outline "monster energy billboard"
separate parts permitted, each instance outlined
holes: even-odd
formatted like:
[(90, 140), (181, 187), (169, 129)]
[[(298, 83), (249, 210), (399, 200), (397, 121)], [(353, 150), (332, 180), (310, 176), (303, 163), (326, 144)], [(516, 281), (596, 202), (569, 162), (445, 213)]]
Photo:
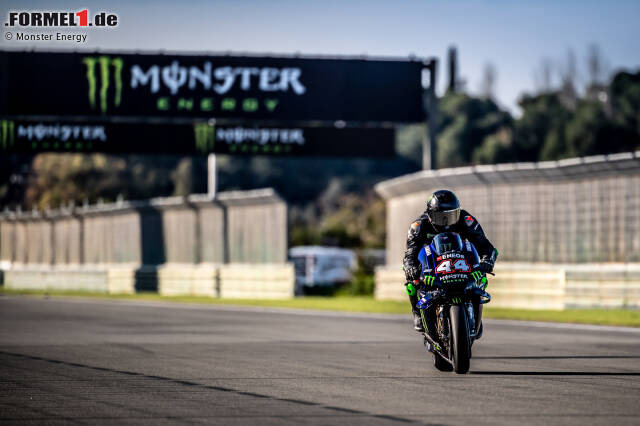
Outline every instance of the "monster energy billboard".
[(224, 126), (198, 122), (191, 124), (154, 124), (95, 122), (85, 123), (57, 121), (0, 120), (0, 153), (31, 153), (47, 151), (56, 152), (92, 152), (196, 155), (212, 153), (250, 155), (333, 156), (381, 157), (394, 155), (394, 131), (390, 128), (344, 128), (324, 127)]
[(282, 122), (301, 120), (372, 122), (417, 122), (423, 120), (421, 77), (423, 63), (419, 61), (309, 58), (291, 57), (206, 56), (93, 53), (0, 52), (0, 115), (8, 119), (28, 116), (65, 117), (133, 117), (142, 121), (152, 117), (172, 117), (232, 119), (244, 123), (254, 120), (270, 120)]

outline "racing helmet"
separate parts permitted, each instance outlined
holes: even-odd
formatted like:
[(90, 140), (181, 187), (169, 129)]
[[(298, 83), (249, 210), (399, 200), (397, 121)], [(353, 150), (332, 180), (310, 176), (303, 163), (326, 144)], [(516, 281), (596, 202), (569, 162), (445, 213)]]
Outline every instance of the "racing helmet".
[(434, 192), (427, 202), (426, 214), (429, 220), (436, 230), (440, 231), (445, 230), (459, 221), (460, 215), (460, 204), (458, 198), (452, 191), (446, 190), (439, 190)]

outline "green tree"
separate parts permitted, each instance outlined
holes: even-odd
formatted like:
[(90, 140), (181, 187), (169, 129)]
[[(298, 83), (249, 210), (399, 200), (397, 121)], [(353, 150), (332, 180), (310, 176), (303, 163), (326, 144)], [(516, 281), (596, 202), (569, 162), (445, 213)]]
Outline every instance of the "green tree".
[(563, 158), (629, 151), (640, 148), (640, 72), (633, 74), (619, 71), (613, 78), (610, 84), (590, 84), (584, 98), (577, 98), (570, 104), (571, 108), (564, 102), (560, 92), (546, 92), (536, 95), (523, 97), (520, 103), (524, 114), (514, 124), (514, 148), (519, 161), (553, 160)]
[(614, 120), (620, 125), (637, 135), (640, 134), (640, 71), (635, 73), (621, 72), (615, 75), (610, 85), (611, 107), (612, 105)]
[(570, 121), (566, 123), (565, 131), (566, 137), (566, 149), (563, 156), (570, 157), (585, 156), (599, 154), (603, 154), (614, 151), (614, 145), (616, 145), (616, 141), (610, 140), (611, 127), (603, 109), (602, 103), (595, 101), (583, 101), (579, 102), (573, 115)]
[(35, 206), (42, 208), (47, 206), (55, 207), (72, 202), (78, 204), (85, 200), (94, 203), (99, 199), (112, 202), (122, 195), (125, 199), (142, 199), (172, 195), (173, 185), (170, 176), (180, 157), (164, 156), (117, 156), (101, 154), (52, 154), (46, 153), (34, 157), (25, 195), (25, 204), (28, 209)]
[(565, 139), (562, 133), (567, 122), (572, 114), (562, 105), (558, 92), (545, 92), (534, 96), (525, 96), (520, 100), (519, 104), (523, 111), (522, 115), (514, 124), (514, 155), (517, 161), (536, 161), (556, 158), (565, 152)]
[(611, 83), (609, 90), (612, 118), (613, 122), (615, 126), (616, 138), (622, 146), (620, 149), (626, 151), (640, 149), (640, 70), (635, 73), (621, 72), (615, 75)]
[(396, 131), (396, 152), (398, 156), (408, 161), (417, 168), (422, 168), (422, 156), (423, 142), (426, 137), (426, 128), (425, 124), (399, 126)]
[(205, 157), (183, 157), (178, 163), (175, 169), (171, 172), (170, 177), (173, 184), (173, 195), (184, 196), (195, 193), (205, 193), (207, 190), (206, 184), (207, 176), (207, 166)]
[(488, 136), (500, 131), (504, 131), (512, 126), (512, 119), (509, 113), (503, 111), (490, 99), (482, 99), (473, 97), (467, 94), (449, 92), (439, 102), (440, 113), (439, 132), (437, 154), (438, 168), (463, 166), (472, 162), (474, 151), (482, 146)]
[(505, 129), (489, 135), (485, 137), (481, 146), (474, 150), (473, 155), (473, 162), (477, 164), (487, 164), (511, 162), (515, 160), (515, 154), (513, 148), (511, 131), (506, 128)]
[(566, 157), (566, 140), (564, 126), (555, 126), (550, 129), (545, 138), (545, 142), (540, 153), (540, 160), (543, 161), (555, 160)]

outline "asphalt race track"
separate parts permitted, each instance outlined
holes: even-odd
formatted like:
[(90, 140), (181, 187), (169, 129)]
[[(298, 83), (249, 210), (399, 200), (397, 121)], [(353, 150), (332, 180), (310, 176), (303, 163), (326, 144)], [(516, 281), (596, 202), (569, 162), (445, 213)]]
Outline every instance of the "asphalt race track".
[(470, 375), (437, 372), (407, 317), (329, 314), (158, 303), (2, 296), (0, 300), (0, 424), (183, 424), (202, 423), (228, 425), (411, 424), (505, 424), (640, 424), (640, 330), (485, 321), (485, 337), (475, 345)]

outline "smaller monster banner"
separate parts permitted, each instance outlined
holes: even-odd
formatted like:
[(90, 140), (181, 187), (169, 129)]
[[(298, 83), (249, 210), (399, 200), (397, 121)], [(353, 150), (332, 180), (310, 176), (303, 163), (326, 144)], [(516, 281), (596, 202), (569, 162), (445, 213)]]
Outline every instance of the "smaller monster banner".
[(0, 52), (0, 115), (10, 118), (30, 116), (63, 118), (67, 116), (80, 117), (126, 117), (142, 121), (155, 117), (208, 118), (232, 119), (242, 123), (251, 120), (271, 120), (281, 122), (292, 122), (302, 120), (372, 122), (417, 122), (423, 120), (421, 76), (423, 65), (421, 61), (305, 58), (293, 57), (205, 56), (136, 54), (25, 52)]
[(58, 121), (0, 120), (0, 153), (75, 152), (135, 153), (154, 154), (203, 155), (211, 153), (251, 155), (330, 156), (351, 157), (384, 157), (394, 155), (394, 130), (390, 128), (283, 127), (267, 126), (231, 126), (211, 125), (207, 123), (179, 124), (154, 124), (89, 122), (85, 123)]

